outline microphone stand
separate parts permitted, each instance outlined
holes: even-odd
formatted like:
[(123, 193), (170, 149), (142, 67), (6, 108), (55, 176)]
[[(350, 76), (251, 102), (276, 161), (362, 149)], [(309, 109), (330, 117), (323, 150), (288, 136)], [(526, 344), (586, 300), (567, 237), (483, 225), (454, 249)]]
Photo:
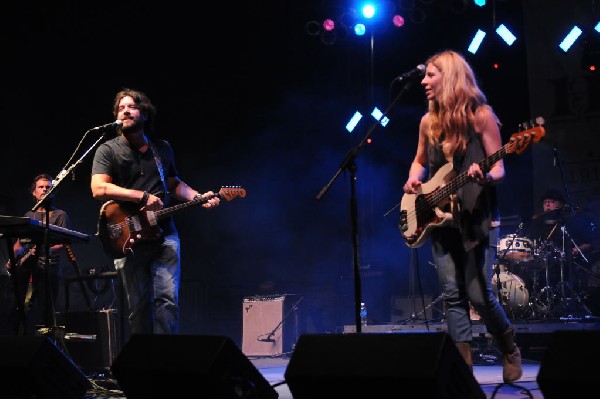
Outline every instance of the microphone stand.
[(87, 134), (95, 129), (89, 129), (80, 141), (75, 151), (63, 169), (56, 178), (44, 197), (39, 200), (30, 211), (35, 212), (43, 205), (45, 209), (44, 239), (45, 257), (45, 268), (44, 272), (46, 289), (46, 317), (49, 317), (50, 326), (46, 326), (49, 330), (51, 337), (55, 342), (60, 343), (61, 349), (66, 350), (64, 343), (64, 332), (57, 324), (54, 303), (54, 296), (51, 290), (49, 271), (50, 263), (50, 242), (49, 238), (50, 224), (50, 212), (52, 195), (65, 177), (78, 165), (82, 162), (86, 155), (104, 139), (106, 132), (103, 132), (100, 138), (94, 142), (92, 146), (75, 162), (70, 166), (68, 166)]
[(298, 310), (298, 306), (301, 301), (302, 301), (304, 297), (302, 296), (295, 302), (284, 316), (280, 322), (276, 325), (274, 329), (270, 332), (263, 338), (262, 339), (260, 335), (257, 339), (257, 341), (264, 342), (274, 342), (273, 336), (274, 336), (277, 331), (283, 324), (292, 313)]
[[(573, 257), (570, 253), (567, 264), (568, 271), (567, 272), (568, 276), (568, 281), (565, 281), (564, 274), (564, 269), (566, 253), (565, 252), (566, 226), (565, 228), (566, 220), (561, 210), (560, 220), (562, 235), (562, 250), (560, 260), (560, 275), (561, 279), (560, 283), (562, 299), (565, 299), (565, 286), (568, 286), (572, 293), (574, 292), (569, 284), (573, 281), (572, 268)], [(566, 197), (566, 202), (563, 208), (568, 208), (573, 214), (575, 208), (573, 207), (565, 176), (561, 165), (561, 161), (558, 149), (556, 142), (553, 151), (553, 165), (558, 167)]]
[[(321, 199), (341, 173), (342, 171), (346, 170), (350, 172), (351, 193), (350, 204), (350, 209), (352, 232), (353, 264), (354, 292), (354, 297), (355, 301), (354, 306), (356, 332), (360, 333), (362, 329), (360, 314), (360, 305), (362, 301), (361, 282), (359, 265), (358, 236), (358, 217), (356, 193), (356, 168), (355, 159), (361, 150), (367, 143), (369, 138), (373, 132), (379, 125), (379, 121), (375, 121), (359, 144), (348, 152), (334, 175), (330, 180), (321, 190), (316, 197), (317, 201)], [(412, 81), (409, 80), (400, 92), (383, 113), (380, 120), (384, 119), (392, 108), (403, 94), (406, 91), (410, 88)]]

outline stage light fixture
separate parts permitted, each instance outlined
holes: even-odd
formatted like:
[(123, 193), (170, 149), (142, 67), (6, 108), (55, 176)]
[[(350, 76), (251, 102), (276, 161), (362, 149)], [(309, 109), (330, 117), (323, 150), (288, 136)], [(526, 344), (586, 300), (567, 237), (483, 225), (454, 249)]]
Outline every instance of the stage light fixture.
[(486, 35), (486, 34), (487, 33), (480, 29), (478, 29), (473, 38), (468, 48), (468, 51), (473, 54), (475, 54), (478, 50), (482, 42)]
[(475, 0), (473, 1), (476, 6), (482, 7), (486, 5), (486, 0)]
[(500, 24), (496, 30), (496, 32), (509, 46), (513, 44), (516, 39), (516, 38), (513, 34), (504, 24)]
[(364, 35), (366, 31), (366, 27), (365, 25), (361, 23), (357, 23), (354, 27), (354, 31), (357, 36), (362, 36)]
[(569, 50), (575, 41), (580, 37), (583, 32), (577, 25), (575, 25), (560, 43), (559, 46), (565, 53)]
[(325, 19), (323, 23), (323, 27), (325, 30), (326, 31), (331, 31), (335, 29), (335, 23), (332, 19), (328, 18), (326, 19)]
[(370, 19), (374, 17), (376, 10), (374, 5), (372, 4), (365, 4), (361, 9), (362, 14), (365, 18)]
[(305, 29), (308, 35), (311, 36), (316, 36), (320, 34), (321, 32), (320, 24), (317, 21), (313, 20), (312, 21), (308, 21), (305, 25)]
[(384, 128), (388, 123), (389, 121), (389, 118), (385, 117), (381, 111), (376, 107), (375, 106), (371, 114)]
[(350, 133), (352, 132), (358, 123), (362, 118), (362, 114), (360, 112), (356, 111), (346, 126), (346, 130)]
[(337, 36), (336, 31), (332, 30), (326, 30), (322, 32), (320, 36), (322, 44), (331, 45), (335, 43), (337, 39)]
[(398, 15), (394, 15), (392, 21), (394, 26), (398, 27), (399, 28), (403, 26), (404, 26), (405, 21), (403, 17), (402, 16), (397, 14)]

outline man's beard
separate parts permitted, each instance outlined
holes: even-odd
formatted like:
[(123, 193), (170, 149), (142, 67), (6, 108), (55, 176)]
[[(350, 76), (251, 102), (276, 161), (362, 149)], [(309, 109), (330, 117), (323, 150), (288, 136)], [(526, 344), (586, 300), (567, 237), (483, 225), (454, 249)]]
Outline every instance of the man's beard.
[(143, 122), (140, 120), (136, 121), (131, 125), (129, 126), (121, 125), (120, 129), (122, 133), (126, 135), (128, 134), (137, 132), (143, 130), (144, 126), (143, 127)]

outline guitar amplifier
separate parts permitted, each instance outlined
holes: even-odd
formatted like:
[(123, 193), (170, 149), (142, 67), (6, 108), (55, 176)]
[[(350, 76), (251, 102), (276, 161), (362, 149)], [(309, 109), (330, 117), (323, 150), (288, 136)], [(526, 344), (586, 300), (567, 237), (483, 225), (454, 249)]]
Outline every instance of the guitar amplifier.
[(298, 337), (297, 305), (302, 298), (298, 299), (296, 295), (274, 295), (270, 296), (256, 296), (244, 298), (242, 305), (243, 327), (242, 352), (247, 356), (275, 356), (290, 352)]
[(117, 319), (117, 310), (113, 309), (106, 310), (58, 313), (57, 318), (58, 324), (65, 326), (65, 343), (67, 351), (74, 363), (86, 372), (103, 371), (109, 369), (120, 350), (120, 336)]

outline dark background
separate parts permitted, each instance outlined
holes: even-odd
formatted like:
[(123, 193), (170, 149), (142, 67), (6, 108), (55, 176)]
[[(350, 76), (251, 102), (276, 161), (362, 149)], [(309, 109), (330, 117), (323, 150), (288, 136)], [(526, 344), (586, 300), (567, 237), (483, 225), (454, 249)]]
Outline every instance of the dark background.
[[(20, 215), (33, 206), (28, 190), (33, 176), (44, 171), (56, 176), (70, 159), (82, 159), (57, 188), (55, 204), (69, 212), (74, 230), (94, 234), (100, 204), (92, 199), (88, 185), (92, 155), (82, 156), (101, 135), (85, 131), (113, 120), (111, 109), (114, 94), (124, 86), (146, 91), (158, 109), (156, 137), (168, 139), (174, 147), (181, 178), (199, 191), (216, 190), (225, 185), (241, 185), (248, 194), (211, 210), (194, 207), (175, 216), (182, 237), (183, 277), (181, 292), (182, 332), (226, 334), (240, 341), (243, 297), (258, 295), (297, 294), (304, 298), (299, 310), (302, 331), (331, 332), (354, 322), (353, 234), (350, 206), (352, 188), (350, 172), (338, 170), (346, 156), (368, 133), (372, 141), (357, 152), (355, 181), (358, 209), (357, 231), (362, 293), (373, 322), (390, 322), (393, 298), (426, 295), (436, 298), (439, 291), (427, 244), (412, 253), (403, 242), (396, 224), (402, 189), (416, 146), (418, 122), (427, 105), (418, 80), (410, 86), (394, 82), (395, 77), (415, 67), (436, 51), (450, 48), (460, 51), (471, 61), (482, 87), (503, 123), (503, 140), (519, 130), (519, 124), (536, 116), (530, 115), (525, 40), (518, 40), (509, 48), (490, 29), (502, 21), (520, 38), (525, 34), (520, 1), (498, 1), (483, 8), (459, 0), (388, 2), (388, 16), (393, 9), (406, 15), (406, 25), (399, 29), (382, 20), (370, 36), (339, 35), (331, 45), (307, 33), (306, 22), (330, 16), (341, 19), (353, 5), (351, 1), (279, 0), (193, 5), (178, 0), (157, 5), (132, 0), (89, 4), (85, 2), (4, 2), (0, 8), (0, 33), (2, 53), (2, 196), (7, 214)], [(532, 215), (531, 157), (526, 153), (505, 158), (508, 175), (500, 191), (503, 216), (520, 219)], [(95, 239), (73, 245), (81, 269), (112, 270), (112, 263)], [(96, 309), (118, 306), (117, 283), (111, 281), (94, 296)], [(474, 56), (465, 51), (477, 27), (488, 29), (487, 44)], [(384, 128), (376, 127), (368, 115), (374, 105), (387, 112), (391, 122)], [(356, 109), (367, 115), (351, 135), (344, 127)], [(76, 287), (71, 289), (71, 309), (83, 306)], [(517, 228), (506, 222), (506, 234)], [(74, 273), (65, 260), (65, 273)], [(58, 311), (65, 306), (61, 296)], [(415, 277), (411, 288), (411, 266)]]

